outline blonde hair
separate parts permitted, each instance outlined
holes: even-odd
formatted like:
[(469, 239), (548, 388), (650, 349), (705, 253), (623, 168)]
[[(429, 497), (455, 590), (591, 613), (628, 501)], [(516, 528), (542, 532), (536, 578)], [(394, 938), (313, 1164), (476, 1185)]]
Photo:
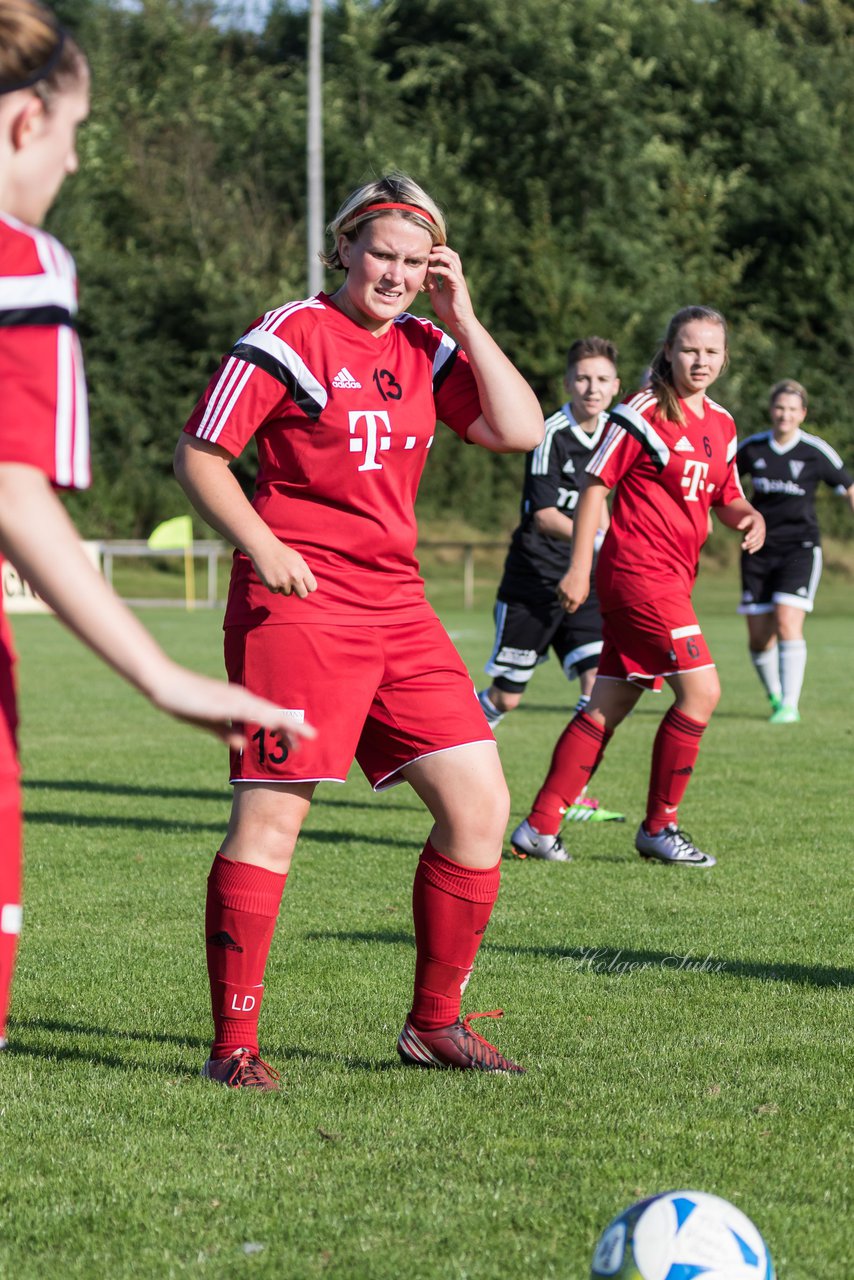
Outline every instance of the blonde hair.
[(773, 386), (770, 392), (769, 399), (769, 405), (772, 406), (779, 396), (786, 394), (796, 395), (800, 397), (805, 411), (808, 407), (808, 396), (805, 388), (798, 382), (792, 379), (784, 379)]
[(657, 401), (663, 416), (668, 420), (684, 425), (685, 420), (674, 384), (672, 365), (666, 354), (666, 348), (672, 345), (683, 326), (694, 321), (702, 321), (719, 325), (723, 329), (725, 352), (724, 369), (728, 361), (727, 337), (728, 333), (726, 320), (721, 313), (709, 306), (693, 305), (681, 309), (671, 318), (664, 338), (649, 367), (650, 388)]
[[(338, 239), (343, 233), (350, 242), (355, 242), (364, 226), (376, 218), (391, 214), (412, 222), (428, 232), (434, 245), (446, 243), (447, 235), (445, 219), (437, 204), (414, 180), (404, 173), (394, 171), (353, 191), (345, 200), (326, 229), (332, 243), (332, 249), (318, 256), (328, 269), (344, 269), (338, 250)], [(371, 205), (385, 204), (413, 206), (405, 209), (370, 209)]]
[(48, 105), (53, 94), (80, 80), (86, 72), (88, 64), (76, 41), (64, 30), (51, 10), (36, 0), (0, 0), (0, 95), (30, 87)]

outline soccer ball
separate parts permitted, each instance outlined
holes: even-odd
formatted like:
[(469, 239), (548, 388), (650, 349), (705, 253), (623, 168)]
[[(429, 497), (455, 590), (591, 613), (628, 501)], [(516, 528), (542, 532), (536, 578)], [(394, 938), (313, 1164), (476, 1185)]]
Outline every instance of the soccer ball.
[(767, 1246), (757, 1228), (744, 1213), (728, 1202), (714, 1195), (696, 1191), (671, 1191), (637, 1202), (613, 1220), (601, 1234), (592, 1262), (590, 1280), (775, 1280), (775, 1272)]

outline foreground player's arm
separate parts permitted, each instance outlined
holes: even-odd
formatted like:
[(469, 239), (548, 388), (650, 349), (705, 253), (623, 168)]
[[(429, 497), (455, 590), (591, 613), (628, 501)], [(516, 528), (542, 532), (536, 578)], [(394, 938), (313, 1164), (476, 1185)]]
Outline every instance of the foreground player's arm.
[(575, 612), (584, 602), (589, 594), (591, 573), (597, 534), (601, 527), (605, 502), (609, 489), (598, 477), (588, 475), (585, 488), (577, 505), (574, 522), (573, 552), (569, 570), (559, 584), (556, 593), (560, 604), (569, 613)]
[(184, 433), (180, 439), (174, 456), (174, 468), (177, 479), (200, 515), (231, 544), (249, 556), (261, 580), (270, 591), (287, 595), (294, 593), (301, 598), (316, 590), (317, 583), (303, 557), (277, 537), (248, 501), (230, 468), (231, 456), (226, 450)]
[(713, 508), (721, 523), (728, 527), (742, 532), (744, 536), (740, 547), (751, 554), (759, 550), (765, 542), (765, 521), (761, 514), (744, 498), (738, 498), (728, 503)]
[(60, 618), (83, 641), (157, 707), (186, 722), (210, 730), (237, 750), (245, 745), (245, 736), (232, 727), (232, 722), (256, 723), (283, 734), (290, 746), (298, 746), (298, 738), (315, 736), (312, 729), (285, 718), (280, 709), (240, 687), (198, 675), (172, 662), (110, 588), (85, 555), (74, 527), (53, 491), (46, 476), (36, 468), (20, 464), (4, 464), (0, 466), (0, 550)]
[[(572, 542), (575, 520), (556, 507), (538, 509), (533, 516), (534, 525), (540, 533), (561, 541)], [(610, 524), (610, 517), (606, 505), (603, 505), (598, 533), (603, 536)], [(596, 548), (601, 545), (601, 536), (596, 541)]]
[(538, 532), (560, 541), (571, 542), (573, 535), (574, 520), (556, 507), (539, 508), (533, 515), (533, 522)]
[(436, 316), (448, 329), (467, 356), (477, 384), (482, 412), (466, 431), (466, 440), (495, 452), (527, 452), (539, 446), (544, 436), (544, 419), (535, 395), (529, 385), (493, 339), (475, 315), (458, 255), (447, 246), (436, 246), (431, 253), (427, 287)]

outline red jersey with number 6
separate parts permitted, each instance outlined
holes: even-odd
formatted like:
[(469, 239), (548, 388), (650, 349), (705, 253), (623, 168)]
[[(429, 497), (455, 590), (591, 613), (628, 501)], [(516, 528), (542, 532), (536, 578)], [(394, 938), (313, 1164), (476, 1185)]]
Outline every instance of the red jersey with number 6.
[(236, 552), (224, 625), (293, 622), (399, 622), (412, 617), (412, 609), (427, 608), (415, 553), (417, 530), (413, 503), (439, 418), (461, 437), (482, 411), (474, 375), (462, 349), (431, 322), (404, 313), (378, 338), (343, 314), (325, 293), (268, 312), (243, 336), (222, 363), (184, 429), (237, 457), (254, 435), (259, 463), (253, 505), (279, 539), (302, 554), (319, 586), (307, 599), (272, 593), (261, 584), (248, 557)]
[(734, 462), (737, 448), (736, 426), (729, 412), (705, 397), (702, 414), (696, 415), (684, 401), (680, 401), (685, 420), (683, 425), (664, 418), (651, 392), (641, 391), (614, 408), (602, 443), (586, 469), (615, 491), (610, 526), (599, 555), (596, 582), (603, 613), (665, 595), (690, 594), (696, 576), (700, 551), (708, 533), (708, 510), (744, 497)]

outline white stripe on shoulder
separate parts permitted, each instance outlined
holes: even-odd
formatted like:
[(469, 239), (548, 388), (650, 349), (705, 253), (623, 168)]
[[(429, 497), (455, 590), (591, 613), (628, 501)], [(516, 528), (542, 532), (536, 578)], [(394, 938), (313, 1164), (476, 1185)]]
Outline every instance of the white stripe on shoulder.
[(282, 321), (301, 310), (307, 309), (312, 310), (326, 310), (326, 306), (315, 297), (296, 301), (285, 304), (266, 313), (256, 328), (275, 329)]
[[(197, 437), (215, 442), (226, 424), (247, 383), (256, 371), (257, 365), (231, 356), (226, 363), (220, 378), (196, 430)], [(265, 313), (256, 327), (238, 340), (268, 351), (270, 342), (287, 346), (270, 332), (290, 316), (303, 309), (326, 310), (325, 306), (315, 297), (289, 303)], [(326, 404), (325, 389), (323, 395)]]
[(311, 371), (297, 352), (288, 344), (265, 327), (260, 326), (245, 335), (240, 341), (242, 345), (253, 347), (266, 353), (288, 370), (298, 385), (307, 392), (316, 403), (325, 409), (328, 399), (328, 393), (325, 387)]
[(705, 397), (706, 403), (716, 411), (722, 414), (734, 423), (734, 419), (731, 413), (723, 406), (713, 400), (708, 395)]
[(27, 236), (33, 244), (42, 268), (42, 273), (23, 276), (8, 276), (0, 279), (0, 309), (7, 310), (55, 306), (74, 314), (77, 310), (76, 281), (76, 270), (72, 256), (54, 237), (40, 230), (15, 224), (13, 220), (3, 219)]
[(749, 444), (754, 444), (767, 443), (770, 441), (772, 434), (770, 430), (766, 430), (761, 432), (755, 433), (743, 439), (739, 444), (739, 449)]
[(552, 444), (557, 433), (567, 428), (569, 422), (562, 409), (548, 418), (545, 423), (545, 432), (543, 442), (532, 451), (531, 470), (531, 475), (544, 475), (548, 473), (550, 453)]
[(627, 433), (624, 428), (616, 422), (612, 421), (608, 427), (605, 435), (598, 449), (588, 463), (585, 469), (588, 473), (595, 475), (600, 474), (610, 457)]
[(59, 308), (73, 315), (77, 309), (76, 293), (73, 278), (46, 271), (44, 274), (24, 276), (12, 276), (0, 278), (0, 311), (37, 308), (49, 306)]
[(430, 332), (438, 339), (438, 345), (433, 355), (432, 368), (432, 376), (434, 385), (439, 374), (450, 359), (455, 356), (459, 348), (457, 342), (443, 330), (431, 322), (428, 318), (416, 316), (411, 313), (405, 312), (395, 318), (394, 324), (403, 324), (409, 321), (414, 321)]
[(801, 439), (814, 447), (826, 457), (834, 467), (841, 470), (844, 466), (841, 456), (825, 441), (821, 438), (801, 431)]
[(643, 409), (647, 409), (656, 403), (655, 398), (647, 393), (640, 393), (629, 401), (619, 405), (611, 410), (611, 419), (626, 428), (629, 433), (641, 438), (647, 451), (656, 457), (663, 469), (670, 460), (670, 450), (659, 434), (643, 415), (642, 411), (637, 407), (640, 396), (645, 397), (641, 402)]
[[(625, 403), (631, 406), (637, 413), (642, 413), (652, 405), (656, 403), (656, 399), (653, 393), (647, 389), (642, 389), (629, 398)], [(617, 405), (616, 409), (623, 406)]]
[(215, 442), (230, 414), (246, 383), (254, 371), (255, 366), (232, 357), (227, 361), (220, 378), (196, 430), (196, 436)]
[(726, 453), (726, 463), (728, 464), (732, 461), (736, 454), (739, 446), (737, 436), (733, 435), (728, 443)]

